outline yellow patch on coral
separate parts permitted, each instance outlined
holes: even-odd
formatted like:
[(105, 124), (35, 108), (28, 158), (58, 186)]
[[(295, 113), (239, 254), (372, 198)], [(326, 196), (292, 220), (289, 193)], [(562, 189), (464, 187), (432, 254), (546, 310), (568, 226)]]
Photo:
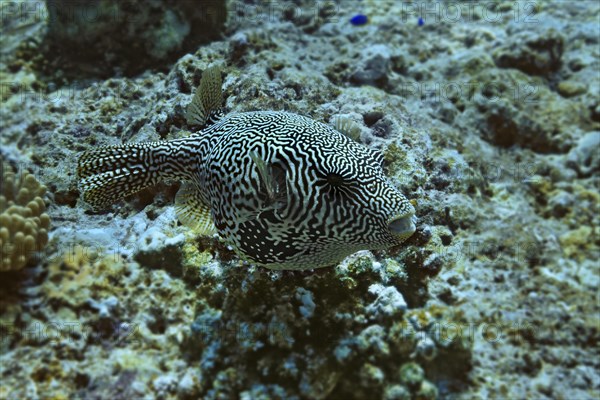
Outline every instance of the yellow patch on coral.
[(562, 247), (564, 252), (567, 257), (571, 257), (575, 256), (579, 253), (582, 253), (582, 250), (587, 246), (592, 245), (593, 241), (592, 237), (594, 233), (592, 228), (588, 226), (582, 226), (577, 229), (569, 231), (559, 237), (559, 241)]

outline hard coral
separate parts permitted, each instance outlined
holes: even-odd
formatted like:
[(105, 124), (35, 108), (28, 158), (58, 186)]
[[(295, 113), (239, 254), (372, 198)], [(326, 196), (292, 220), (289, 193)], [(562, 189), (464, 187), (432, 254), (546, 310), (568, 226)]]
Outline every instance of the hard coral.
[(28, 172), (18, 175), (9, 167), (5, 167), (3, 170), (0, 194), (0, 240), (1, 256), (0, 271), (18, 270), (24, 267), (35, 251), (41, 251), (48, 242), (48, 230), (51, 218), (45, 213), (45, 203), (42, 197), (46, 191), (46, 187), (37, 181), (33, 175)]

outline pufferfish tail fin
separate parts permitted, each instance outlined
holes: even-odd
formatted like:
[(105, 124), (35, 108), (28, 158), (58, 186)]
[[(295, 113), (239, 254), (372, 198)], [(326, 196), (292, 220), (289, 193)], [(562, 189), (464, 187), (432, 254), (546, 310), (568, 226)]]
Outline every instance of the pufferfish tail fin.
[(177, 163), (168, 161), (176, 160), (177, 155), (182, 157), (189, 156), (183, 139), (171, 141), (139, 143), (108, 146), (85, 152), (78, 160), (77, 172), (79, 179), (79, 188), (83, 195), (83, 199), (96, 209), (104, 208), (127, 196), (166, 179), (187, 179), (186, 170), (177, 167)]
[(224, 115), (222, 107), (223, 100), (222, 93), (222, 87), (221, 68), (216, 65), (205, 70), (202, 75), (201, 81), (196, 91), (192, 101), (188, 106), (186, 114), (186, 120), (189, 125), (198, 125), (202, 126), (216, 122)]
[(80, 180), (79, 187), (83, 194), (83, 199), (96, 209), (102, 209), (127, 196), (143, 189), (160, 181), (160, 174), (157, 168), (151, 168), (151, 154), (155, 143), (139, 143), (104, 147), (99, 149), (86, 152), (78, 159), (77, 173)]

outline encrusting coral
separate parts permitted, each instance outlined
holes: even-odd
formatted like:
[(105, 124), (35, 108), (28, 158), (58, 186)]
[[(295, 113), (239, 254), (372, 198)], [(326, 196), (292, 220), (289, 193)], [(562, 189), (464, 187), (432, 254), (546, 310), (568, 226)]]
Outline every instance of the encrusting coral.
[(48, 230), (51, 218), (45, 212), (45, 203), (43, 197), (46, 191), (46, 187), (35, 179), (33, 174), (28, 172), (18, 175), (9, 166), (3, 166), (2, 181), (0, 193), (0, 238), (1, 258), (0, 271), (18, 270), (24, 267), (35, 252), (42, 250), (48, 241)]

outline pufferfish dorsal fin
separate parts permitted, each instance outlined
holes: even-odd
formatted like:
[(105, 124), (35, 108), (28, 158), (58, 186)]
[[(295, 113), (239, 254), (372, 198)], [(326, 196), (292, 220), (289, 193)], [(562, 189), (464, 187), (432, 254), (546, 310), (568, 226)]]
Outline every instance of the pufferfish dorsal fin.
[(217, 232), (213, 222), (209, 207), (201, 200), (201, 190), (194, 184), (186, 182), (182, 184), (175, 198), (175, 208), (179, 221), (184, 225), (204, 236), (211, 236)]
[(334, 117), (333, 122), (334, 128), (348, 137), (358, 142), (360, 139), (360, 127), (354, 121), (347, 117), (343, 116)]
[(186, 118), (188, 125), (199, 125), (203, 126), (215, 122), (222, 117), (223, 113), (222, 108), (223, 99), (222, 94), (222, 89), (221, 68), (217, 66), (207, 68), (203, 73), (201, 80), (193, 98), (192, 102), (187, 106)]

